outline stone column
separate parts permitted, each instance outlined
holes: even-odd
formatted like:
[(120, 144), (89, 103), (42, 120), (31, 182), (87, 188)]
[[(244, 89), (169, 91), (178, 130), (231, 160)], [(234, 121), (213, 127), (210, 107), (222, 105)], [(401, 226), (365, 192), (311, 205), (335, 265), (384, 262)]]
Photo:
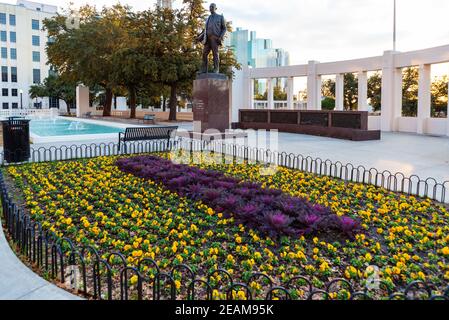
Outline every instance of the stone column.
[(317, 67), (318, 61), (309, 61), (308, 66), (307, 94), (307, 110), (321, 110), (321, 76), (317, 74)]
[(76, 116), (79, 118), (83, 116), (85, 114), (90, 111), (89, 94), (90, 94), (89, 89), (90, 88), (82, 85), (80, 85), (76, 87)]
[(267, 95), (268, 105), (268, 109), (270, 110), (274, 109), (274, 91), (273, 82), (273, 78), (268, 78), (267, 81), (267, 89), (268, 93)]
[(398, 119), (401, 115), (402, 103), (402, 69), (395, 68), (394, 63), (394, 56), (396, 52), (392, 51), (386, 51), (383, 57), (382, 80), (382, 94), (381, 103), (382, 107), (381, 114), (381, 130), (388, 132), (397, 130), (397, 123)]
[(335, 110), (339, 111), (343, 111), (344, 109), (344, 74), (337, 74), (336, 77), (336, 93), (335, 91), (336, 99), (336, 105)]
[(367, 72), (365, 71), (362, 71), (358, 72), (358, 110), (361, 111), (368, 111), (367, 98), (368, 100), (368, 81)]
[(254, 98), (255, 82), (256, 80), (252, 78), (249, 78), (249, 93), (248, 91), (249, 99), (249, 104), (248, 108), (250, 109), (254, 109), (255, 108), (254, 103)]
[(289, 77), (287, 81), (287, 108), (290, 109), (294, 109), (294, 79), (293, 77)]
[(393, 110), (392, 112), (394, 121), (393, 122), (393, 126), (392, 130), (396, 132), (399, 132), (399, 120), (401, 116), (402, 118), (403, 90), (403, 72), (402, 68), (396, 68), (393, 73), (395, 93), (394, 94), (394, 101)]
[(232, 84), (229, 91), (230, 96), (229, 101), (231, 101), (231, 106), (232, 114), (231, 123), (239, 123), (239, 115), (240, 109), (245, 109), (252, 108), (248, 105), (249, 93), (250, 81), (249, 76), (245, 67), (240, 70), (233, 68), (234, 75), (234, 79), (230, 80)]
[(431, 106), (431, 65), (420, 65), (419, 70), (419, 79), (418, 100), (418, 104), (417, 133), (422, 134), (426, 133), (426, 123), (428, 118), (430, 118)]

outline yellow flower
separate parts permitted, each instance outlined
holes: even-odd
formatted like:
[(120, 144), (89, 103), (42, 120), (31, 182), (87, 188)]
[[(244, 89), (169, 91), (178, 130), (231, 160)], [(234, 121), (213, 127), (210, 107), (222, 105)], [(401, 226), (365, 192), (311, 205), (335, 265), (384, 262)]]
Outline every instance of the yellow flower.
[(370, 253), (366, 253), (365, 258), (366, 261), (370, 262), (372, 259), (372, 257)]
[(143, 251), (141, 250), (137, 250), (139, 251), (133, 251), (132, 256), (135, 257), (141, 257), (143, 255)]
[(449, 247), (446, 247), (442, 249), (442, 254), (446, 256), (449, 256)]
[(328, 272), (329, 266), (327, 262), (323, 262), (320, 266), (320, 271), (322, 272), (326, 272), (327, 270)]
[(138, 281), (138, 277), (139, 276), (135, 275), (131, 277), (130, 280), (131, 285), (135, 285)]

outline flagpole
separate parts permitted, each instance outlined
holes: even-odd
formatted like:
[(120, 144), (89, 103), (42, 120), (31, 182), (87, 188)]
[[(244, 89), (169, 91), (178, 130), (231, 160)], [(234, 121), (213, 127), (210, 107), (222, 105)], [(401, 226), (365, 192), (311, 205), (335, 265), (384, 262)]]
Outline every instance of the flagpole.
[(396, 28), (397, 22), (397, 5), (396, 0), (394, 0), (394, 11), (393, 28), (393, 50), (396, 51), (397, 47), (397, 26)]

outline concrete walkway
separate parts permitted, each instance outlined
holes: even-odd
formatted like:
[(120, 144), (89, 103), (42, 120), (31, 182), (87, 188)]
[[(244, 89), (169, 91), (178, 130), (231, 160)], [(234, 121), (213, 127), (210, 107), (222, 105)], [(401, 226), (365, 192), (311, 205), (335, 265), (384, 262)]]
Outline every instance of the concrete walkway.
[(7, 242), (0, 222), (0, 300), (80, 300), (82, 299), (69, 293), (46, 281), (40, 277), (22, 263), (11, 249)]

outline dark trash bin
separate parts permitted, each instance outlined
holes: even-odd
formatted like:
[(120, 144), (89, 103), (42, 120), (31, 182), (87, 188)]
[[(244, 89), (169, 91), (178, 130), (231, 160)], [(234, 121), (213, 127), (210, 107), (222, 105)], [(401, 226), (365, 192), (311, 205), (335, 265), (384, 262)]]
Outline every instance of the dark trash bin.
[(7, 163), (15, 163), (28, 161), (30, 157), (30, 143), (29, 124), (30, 120), (18, 117), (9, 117), (7, 121), (2, 121), (3, 133), (3, 137), (4, 159)]

